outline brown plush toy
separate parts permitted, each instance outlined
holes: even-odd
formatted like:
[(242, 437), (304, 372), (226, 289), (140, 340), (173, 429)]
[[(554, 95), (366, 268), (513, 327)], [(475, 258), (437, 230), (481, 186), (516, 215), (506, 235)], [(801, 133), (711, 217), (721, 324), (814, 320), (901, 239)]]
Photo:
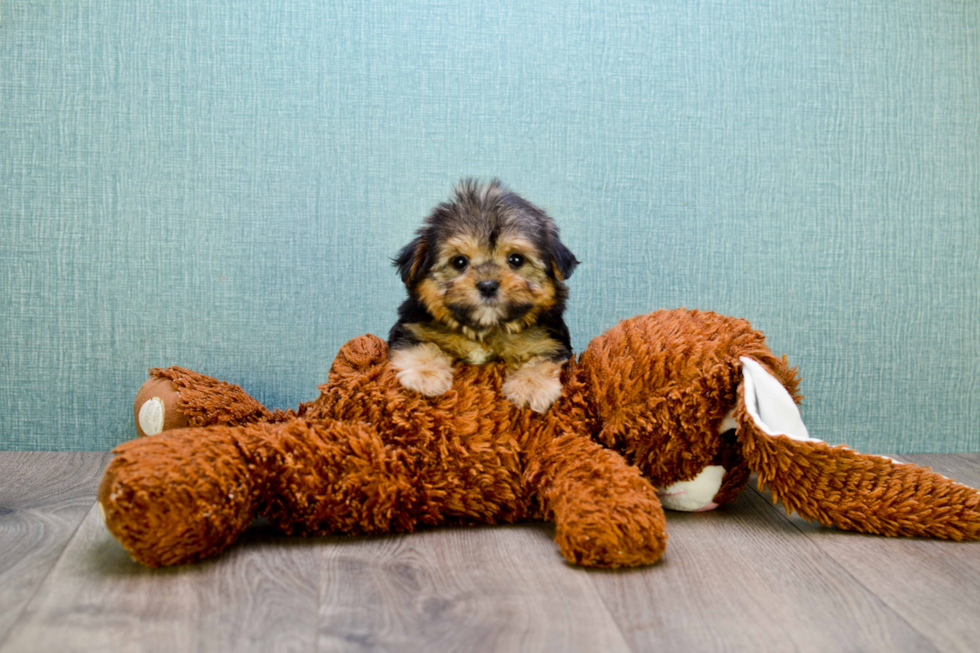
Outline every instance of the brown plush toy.
[(108, 527), (134, 559), (151, 566), (186, 563), (222, 552), (258, 517), (264, 516), (284, 532), (303, 535), (406, 532), (425, 525), (510, 522), (533, 519), (554, 521), (561, 554), (576, 564), (615, 567), (654, 563), (664, 551), (667, 535), (662, 507), (700, 511), (734, 499), (754, 471), (776, 498), (805, 518), (846, 529), (886, 535), (920, 535), (962, 540), (980, 538), (980, 493), (929, 470), (811, 439), (799, 416), (796, 372), (766, 348), (763, 335), (743, 320), (683, 309), (630, 318), (592, 341), (584, 353), (564, 366), (562, 397), (543, 415), (515, 407), (500, 393), (505, 371), (501, 365), (456, 365), (452, 390), (430, 399), (400, 386), (383, 341), (371, 335), (355, 338), (341, 349), (318, 399), (289, 412), (267, 410), (239, 388), (181, 368), (155, 369), (137, 397), (136, 412), (141, 434), (161, 432), (118, 446), (97, 495)]

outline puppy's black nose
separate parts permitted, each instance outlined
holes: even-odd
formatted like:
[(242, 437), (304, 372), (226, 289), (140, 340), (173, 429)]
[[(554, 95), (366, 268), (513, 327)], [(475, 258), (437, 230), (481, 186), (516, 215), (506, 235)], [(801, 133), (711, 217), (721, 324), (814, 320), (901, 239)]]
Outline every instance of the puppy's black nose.
[(477, 283), (476, 286), (483, 297), (489, 298), (494, 296), (500, 285), (499, 281), (493, 280), (484, 280)]

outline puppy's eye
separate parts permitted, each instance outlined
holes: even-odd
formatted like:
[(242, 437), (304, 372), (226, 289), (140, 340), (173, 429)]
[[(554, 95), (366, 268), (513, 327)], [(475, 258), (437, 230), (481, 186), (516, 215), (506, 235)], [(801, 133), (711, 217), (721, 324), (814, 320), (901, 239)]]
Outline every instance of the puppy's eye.
[(508, 263), (511, 267), (515, 269), (520, 268), (524, 264), (525, 260), (524, 256), (518, 253), (511, 253), (508, 258)]
[(469, 261), (467, 257), (461, 255), (452, 259), (451, 264), (455, 269), (460, 271), (466, 268)]

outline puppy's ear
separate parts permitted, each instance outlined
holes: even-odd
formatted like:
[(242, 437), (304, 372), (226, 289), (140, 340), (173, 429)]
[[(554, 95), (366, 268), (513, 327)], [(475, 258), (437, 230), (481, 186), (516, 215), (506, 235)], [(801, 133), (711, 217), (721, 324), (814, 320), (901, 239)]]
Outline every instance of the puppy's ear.
[(556, 238), (549, 244), (548, 251), (551, 262), (552, 271), (557, 279), (563, 281), (569, 278), (579, 263), (575, 256), (565, 245)]
[(429, 250), (426, 240), (422, 236), (418, 236), (402, 249), (394, 260), (395, 265), (402, 280), (407, 285), (412, 285), (424, 275), (428, 266)]

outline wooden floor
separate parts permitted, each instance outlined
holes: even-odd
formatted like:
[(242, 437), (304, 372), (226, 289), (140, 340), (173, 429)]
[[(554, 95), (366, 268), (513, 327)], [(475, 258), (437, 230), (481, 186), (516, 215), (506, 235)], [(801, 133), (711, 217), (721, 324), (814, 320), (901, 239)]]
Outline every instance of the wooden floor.
[[(191, 566), (151, 571), (131, 561), (106, 531), (93, 501), (107, 453), (0, 452), (0, 651), (318, 651), (353, 650), (442, 651), (980, 651), (980, 544), (874, 537), (821, 528), (787, 515), (756, 490), (746, 490), (735, 503), (707, 514), (668, 513), (670, 540), (665, 558), (653, 567), (619, 572), (586, 570), (565, 564), (552, 541), (553, 529), (544, 524), (433, 530), (399, 537), (287, 539), (256, 525), (223, 557)], [(925, 464), (968, 485), (980, 486), (980, 454), (897, 456), (901, 460)]]

